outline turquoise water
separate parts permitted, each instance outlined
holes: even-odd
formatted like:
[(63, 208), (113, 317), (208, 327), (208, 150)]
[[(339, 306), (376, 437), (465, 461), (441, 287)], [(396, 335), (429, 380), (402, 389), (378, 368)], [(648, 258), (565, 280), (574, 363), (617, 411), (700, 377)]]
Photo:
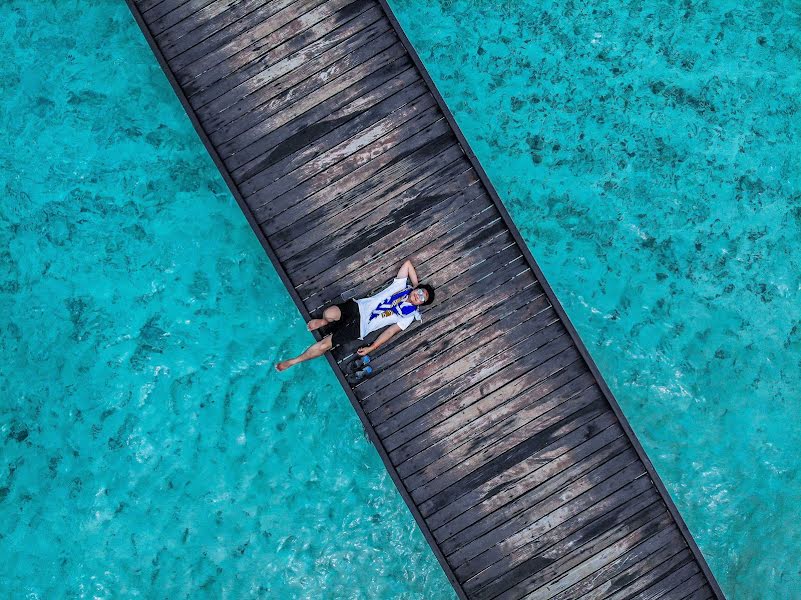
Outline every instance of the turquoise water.
[(196, 135), (122, 0), (59, 2), (19, 0), (0, 5), (1, 87), (0, 128), (3, 132), (0, 217), (0, 535), (0, 598), (451, 598), (453, 592), (361, 428), (353, 410), (324, 362), (310, 364), (290, 377), (277, 377), (271, 368), (277, 357), (298, 353), (311, 337)]
[(801, 112), (801, 5), (797, 2), (562, 1), (392, 0), (398, 16), (635, 429), (729, 598), (747, 600), (801, 597), (801, 454)]

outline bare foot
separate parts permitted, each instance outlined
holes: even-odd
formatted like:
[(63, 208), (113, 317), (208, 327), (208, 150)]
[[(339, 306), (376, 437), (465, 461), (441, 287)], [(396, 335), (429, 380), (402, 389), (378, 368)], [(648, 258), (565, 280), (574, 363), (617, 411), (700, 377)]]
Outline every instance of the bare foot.
[(281, 372), (285, 370), (294, 364), (291, 361), (287, 360), (288, 361), (283, 361), (276, 364), (275, 367), (276, 371)]
[(308, 331), (313, 331), (322, 327), (328, 323), (325, 319), (312, 319), (307, 323), (307, 327)]

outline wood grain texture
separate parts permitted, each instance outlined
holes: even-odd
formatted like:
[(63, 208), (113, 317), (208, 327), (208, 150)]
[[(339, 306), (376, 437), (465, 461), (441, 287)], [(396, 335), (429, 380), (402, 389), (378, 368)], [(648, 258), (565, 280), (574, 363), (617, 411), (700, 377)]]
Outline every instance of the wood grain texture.
[(387, 285), (405, 259), (412, 259), (421, 280), (436, 287), (436, 299), (408, 329), (372, 354), (376, 375), (349, 387), (341, 371), (354, 349), (340, 346), (327, 358), (459, 598), (493, 599), (550, 598), (703, 600), (723, 597), (624, 417), (415, 53), (383, 0), (129, 0), (129, 4), (203, 141), (303, 316), (318, 315), (328, 303), (372, 295)]

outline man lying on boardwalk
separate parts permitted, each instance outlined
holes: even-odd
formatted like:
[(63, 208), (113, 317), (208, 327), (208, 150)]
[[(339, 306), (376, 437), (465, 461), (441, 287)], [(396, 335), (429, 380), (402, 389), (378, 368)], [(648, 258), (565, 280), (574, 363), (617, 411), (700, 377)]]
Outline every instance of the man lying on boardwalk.
[[(422, 320), (418, 307), (432, 303), (434, 299), (434, 290), (430, 285), (420, 284), (412, 263), (407, 260), (401, 267), (392, 283), (376, 295), (361, 299), (354, 299), (325, 308), (322, 318), (310, 320), (307, 326), (309, 331), (325, 328), (321, 333), (324, 338), (311, 346), (297, 357), (280, 362), (276, 366), (276, 370), (282, 371), (296, 364), (322, 355), (335, 346), (359, 339), (364, 339), (369, 333), (387, 327), (372, 344), (358, 348), (357, 352), (361, 357), (385, 344), (395, 335), (409, 326), (415, 319)], [(411, 287), (407, 283), (407, 279), (411, 281)]]

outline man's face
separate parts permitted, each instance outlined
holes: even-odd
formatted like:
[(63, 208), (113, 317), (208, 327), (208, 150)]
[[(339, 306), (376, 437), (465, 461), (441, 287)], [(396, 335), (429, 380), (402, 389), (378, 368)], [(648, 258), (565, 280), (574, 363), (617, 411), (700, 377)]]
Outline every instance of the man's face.
[(421, 305), (428, 300), (428, 292), (421, 288), (416, 288), (411, 291), (409, 298), (409, 302), (417, 306)]

